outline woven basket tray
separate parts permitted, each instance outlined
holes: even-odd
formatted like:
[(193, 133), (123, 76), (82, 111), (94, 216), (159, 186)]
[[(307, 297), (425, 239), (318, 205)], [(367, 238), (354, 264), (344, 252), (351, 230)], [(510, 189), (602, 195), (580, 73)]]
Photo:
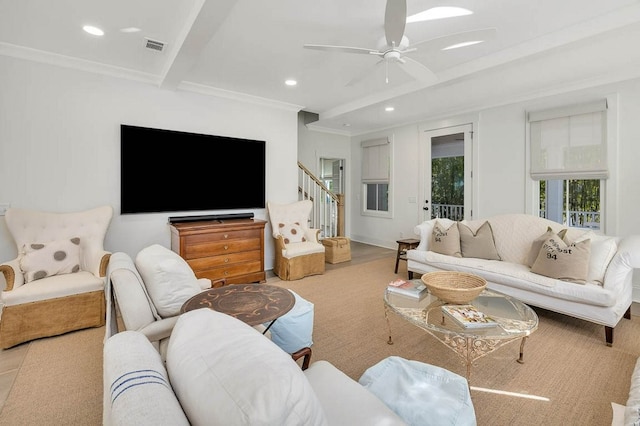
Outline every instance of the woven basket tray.
[(478, 296), (486, 288), (486, 280), (481, 277), (468, 273), (449, 271), (444, 271), (440, 272), (432, 272), (424, 274), (421, 278), (424, 283), (432, 294), (444, 302), (458, 304), (464, 304), (468, 303)]

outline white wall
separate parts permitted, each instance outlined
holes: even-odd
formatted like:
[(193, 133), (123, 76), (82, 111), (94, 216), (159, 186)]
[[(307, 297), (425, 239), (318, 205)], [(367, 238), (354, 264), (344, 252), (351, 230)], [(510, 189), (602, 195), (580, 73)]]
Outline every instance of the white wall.
[[(443, 127), (468, 123), (470, 116), (476, 116), (478, 121), (474, 137), (474, 217), (479, 219), (497, 214), (525, 212), (525, 188), (531, 183), (526, 174), (526, 111), (569, 104), (589, 99), (618, 98), (618, 105), (609, 105), (617, 112), (617, 126), (612, 133), (618, 138), (611, 143), (617, 144), (618, 163), (612, 165), (612, 175), (607, 208), (614, 212), (616, 225), (610, 235), (640, 234), (640, 222), (637, 215), (640, 210), (640, 191), (632, 189), (640, 182), (640, 168), (637, 163), (640, 158), (640, 128), (636, 123), (640, 113), (640, 79), (615, 84), (547, 97), (536, 97), (506, 105), (491, 107), (446, 119), (440, 122), (418, 123), (356, 136), (351, 140), (352, 158), (351, 204), (358, 205), (361, 196), (360, 169), (361, 154), (360, 141), (387, 136), (393, 136), (392, 173), (393, 178), (392, 190), (393, 218), (363, 216), (359, 208), (354, 208), (351, 213), (351, 228), (350, 237), (355, 240), (391, 248), (397, 248), (395, 241), (401, 237), (412, 237), (414, 226), (422, 220), (422, 210), (418, 169), (420, 152), (418, 129)], [(408, 197), (417, 197), (418, 203), (407, 203)]]
[[(286, 106), (267, 106), (181, 91), (168, 91), (146, 84), (0, 56), (0, 203), (8, 203), (12, 206), (56, 212), (81, 210), (107, 204), (113, 206), (115, 214), (107, 234), (105, 246), (108, 251), (122, 251), (134, 256), (141, 248), (154, 243), (170, 247), (170, 234), (167, 217), (177, 215), (224, 213), (220, 211), (127, 215), (119, 215), (120, 156), (119, 143), (120, 124), (126, 124), (252, 139), (265, 140), (267, 160), (266, 200), (291, 201), (296, 200), (297, 110)], [(212, 182), (201, 182), (203, 192), (215, 197), (215, 185), (232, 185), (242, 173), (243, 159), (211, 158)], [(18, 252), (4, 222), (0, 219), (0, 260), (13, 259)], [(189, 153), (171, 152), (150, 152), (150, 161), (163, 161), (169, 174), (175, 161), (189, 161)], [(216, 164), (220, 161), (237, 161), (238, 176), (215, 176)], [(274, 255), (269, 224), (265, 233), (265, 267), (272, 270)], [(266, 209), (253, 210), (256, 218), (266, 219)]]

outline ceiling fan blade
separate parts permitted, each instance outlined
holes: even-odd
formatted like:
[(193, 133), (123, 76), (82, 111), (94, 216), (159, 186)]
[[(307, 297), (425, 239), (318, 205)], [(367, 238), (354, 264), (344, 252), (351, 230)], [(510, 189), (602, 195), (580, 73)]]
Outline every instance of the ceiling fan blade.
[(439, 50), (460, 43), (470, 41), (476, 41), (480, 40), (485, 41), (493, 39), (497, 32), (496, 28), (487, 28), (483, 29), (459, 32), (421, 41), (415, 43), (411, 43), (411, 47), (416, 48), (421, 45), (421, 49), (427, 48), (435, 50)]
[(386, 39), (388, 46), (399, 46), (404, 34), (407, 16), (406, 13), (406, 0), (387, 0), (384, 25)]
[(397, 61), (401, 68), (402, 69), (413, 78), (418, 81), (425, 84), (434, 82), (438, 79), (435, 73), (421, 63), (411, 58), (404, 56), (401, 61)]
[(365, 79), (368, 75), (374, 72), (375, 68), (377, 68), (382, 65), (385, 61), (386, 60), (382, 59), (376, 63), (373, 67), (369, 68), (355, 77), (350, 80), (345, 86), (353, 86), (359, 83)]
[(306, 44), (302, 47), (309, 49), (319, 50), (326, 51), (334, 51), (346, 53), (366, 54), (370, 54), (379, 55), (382, 53), (378, 51), (373, 49), (355, 47), (343, 46), (322, 45), (312, 44)]

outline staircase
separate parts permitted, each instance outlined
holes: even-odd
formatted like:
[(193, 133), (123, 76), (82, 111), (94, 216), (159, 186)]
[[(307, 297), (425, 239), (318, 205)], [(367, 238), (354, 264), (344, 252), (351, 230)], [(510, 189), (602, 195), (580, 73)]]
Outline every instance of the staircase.
[(309, 228), (320, 229), (320, 239), (340, 236), (344, 236), (344, 195), (331, 192), (327, 187), (302, 164), (298, 161), (298, 188), (299, 200), (310, 200), (314, 203), (310, 218)]

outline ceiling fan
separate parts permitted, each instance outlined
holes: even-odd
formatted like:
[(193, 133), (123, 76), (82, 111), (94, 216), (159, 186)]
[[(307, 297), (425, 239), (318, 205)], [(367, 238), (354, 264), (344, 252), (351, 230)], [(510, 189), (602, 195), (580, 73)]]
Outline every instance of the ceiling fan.
[[(317, 50), (372, 55), (381, 58), (375, 66), (385, 65), (385, 82), (389, 83), (388, 70), (389, 64), (397, 64), (408, 74), (417, 81), (424, 83), (431, 83), (437, 79), (435, 73), (421, 63), (405, 55), (417, 50), (417, 45), (422, 45), (428, 42), (437, 42), (446, 39), (465, 38), (477, 33), (495, 33), (495, 29), (491, 29), (465, 32), (436, 38), (415, 43), (410, 47), (408, 38), (404, 35), (407, 16), (406, 0), (387, 0), (384, 21), (384, 36), (381, 40), (377, 49), (343, 46), (312, 44), (304, 44), (304, 48)], [(347, 83), (348, 86), (357, 83), (367, 75), (370, 70), (364, 74), (356, 77)]]

